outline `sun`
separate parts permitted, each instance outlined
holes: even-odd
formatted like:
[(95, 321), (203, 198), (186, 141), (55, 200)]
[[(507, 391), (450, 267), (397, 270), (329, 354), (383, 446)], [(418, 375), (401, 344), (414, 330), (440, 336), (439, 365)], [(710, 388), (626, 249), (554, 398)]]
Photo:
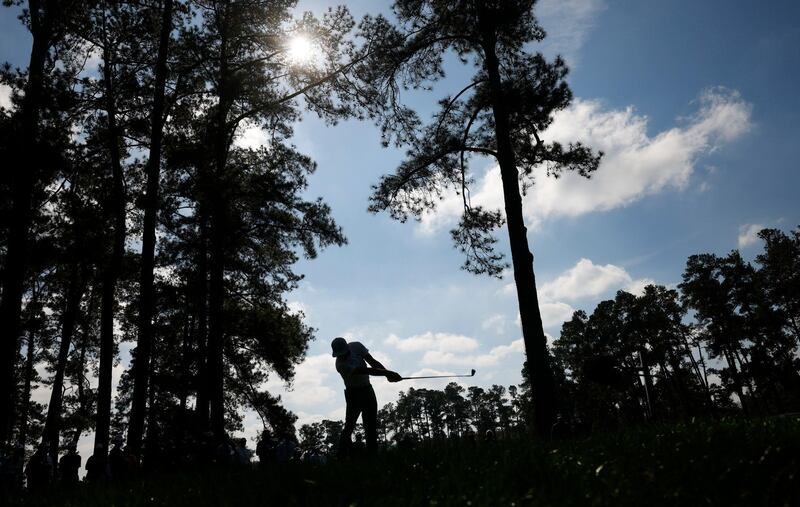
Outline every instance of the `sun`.
[(310, 63), (314, 60), (317, 52), (313, 43), (306, 37), (302, 35), (298, 35), (291, 39), (288, 46), (288, 59), (293, 64), (302, 65)]

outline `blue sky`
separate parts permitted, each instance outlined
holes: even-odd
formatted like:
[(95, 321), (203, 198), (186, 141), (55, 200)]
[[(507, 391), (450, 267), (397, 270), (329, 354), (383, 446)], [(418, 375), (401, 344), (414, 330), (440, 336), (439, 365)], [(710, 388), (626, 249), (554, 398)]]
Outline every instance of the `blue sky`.
[[(800, 223), (798, 159), (800, 66), (800, 4), (793, 1), (540, 0), (538, 13), (548, 36), (542, 49), (546, 54), (563, 53), (572, 69), (569, 81), (575, 95), (574, 106), (559, 116), (546, 138), (582, 141), (608, 154), (591, 182), (565, 177), (556, 183), (541, 177), (524, 202), (547, 333), (557, 338), (561, 322), (575, 309), (591, 309), (623, 287), (635, 291), (646, 283), (678, 284), (687, 256), (701, 252), (724, 253), (738, 247), (750, 258), (761, 248), (752, 233), (761, 226), (789, 229)], [(361, 341), (390, 367), (402, 373), (479, 371), (472, 383), (483, 386), (518, 383), (523, 360), (516, 302), (510, 275), (503, 280), (476, 277), (459, 269), (463, 259), (452, 247), (448, 232), (458, 208), (446, 199), (438, 213), (417, 224), (392, 222), (388, 216), (366, 213), (370, 186), (402, 160), (402, 151), (381, 148), (376, 127), (351, 120), (331, 129), (308, 114), (296, 128), (295, 144), (319, 163), (308, 194), (325, 198), (350, 241), (346, 247), (324, 250), (318, 258), (298, 265), (307, 278), (288, 299), (294, 307), (303, 310), (317, 334), (290, 390), (276, 379), (267, 383), (304, 422), (343, 416), (342, 385), (329, 352), (329, 340), (340, 335)], [(9, 9), (0, 13), (0, 59), (25, 65), (29, 42)], [(476, 158), (471, 167), (475, 180), (473, 199), (490, 206), (500, 206), (498, 177), (492, 161)], [(473, 70), (454, 67), (433, 94), (409, 94), (409, 104), (428, 112), (442, 93), (461, 87)], [(442, 386), (433, 382), (389, 384), (377, 377), (373, 381), (381, 404), (394, 400), (398, 389)], [(365, 1), (346, 2), (355, 15), (387, 11), (389, 2)], [(335, 2), (300, 0), (297, 9), (318, 11)], [(253, 436), (259, 422), (249, 414), (247, 436)], [(500, 247), (507, 251), (507, 234), (500, 230)]]

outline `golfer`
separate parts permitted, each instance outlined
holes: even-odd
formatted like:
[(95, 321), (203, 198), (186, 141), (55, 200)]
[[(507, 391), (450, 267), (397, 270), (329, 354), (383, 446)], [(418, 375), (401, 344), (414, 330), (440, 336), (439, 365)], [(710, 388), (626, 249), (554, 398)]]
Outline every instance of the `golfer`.
[(403, 379), (398, 373), (387, 369), (378, 361), (370, 355), (368, 349), (359, 342), (348, 343), (343, 337), (337, 337), (331, 342), (332, 354), (336, 359), (336, 369), (341, 375), (345, 384), (346, 415), (345, 422), (340, 439), (339, 448), (340, 455), (347, 455), (352, 443), (351, 438), (358, 416), (362, 415), (362, 422), (365, 429), (367, 447), (369, 454), (374, 454), (377, 450), (377, 400), (369, 379), (370, 375), (386, 377), (390, 382), (397, 382)]

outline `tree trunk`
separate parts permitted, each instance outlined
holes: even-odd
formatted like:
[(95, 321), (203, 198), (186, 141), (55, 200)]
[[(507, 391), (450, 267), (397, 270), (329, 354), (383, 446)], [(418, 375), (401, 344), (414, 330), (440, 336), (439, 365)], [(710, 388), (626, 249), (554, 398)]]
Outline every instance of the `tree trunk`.
[[(158, 435), (156, 402), (157, 398), (157, 383), (151, 381), (148, 391), (148, 411), (147, 426), (145, 440), (145, 451), (144, 462), (146, 467), (150, 468), (150, 461), (157, 453), (152, 452), (157, 448)], [(157, 379), (157, 373), (153, 367), (152, 377)]]
[(183, 426), (186, 422), (185, 417), (191, 374), (191, 360), (192, 338), (192, 332), (193, 324), (191, 316), (187, 311), (185, 318), (185, 322), (183, 332), (183, 341), (181, 349), (181, 368), (180, 373), (181, 385), (179, 398), (180, 402), (180, 422)]
[[(84, 331), (84, 339), (81, 348), (79, 363), (77, 370), (78, 375), (75, 381), (78, 391), (79, 411), (78, 425), (75, 429), (71, 442), (71, 447), (77, 447), (78, 442), (84, 428), (81, 425), (81, 421), (87, 420), (89, 415), (89, 401), (86, 393), (84, 376), (86, 352), (88, 340), (88, 331)], [(91, 314), (91, 311), (87, 313)]]
[(114, 220), (111, 255), (103, 274), (101, 302), (100, 343), (100, 356), (95, 448), (99, 445), (107, 453), (109, 440), (112, 394), (112, 372), (114, 356), (114, 318), (116, 285), (121, 269), (125, 243), (125, 194), (121, 160), (120, 142), (116, 116), (115, 93), (113, 78), (113, 56), (107, 44), (104, 48), (104, 80), (108, 127), (108, 147), (112, 173), (113, 189), (113, 214)]
[(197, 266), (199, 286), (197, 292), (197, 335), (196, 340), (198, 345), (197, 356), (198, 360), (197, 371), (197, 390), (195, 412), (199, 426), (204, 430), (208, 429), (209, 419), (209, 404), (210, 396), (209, 389), (207, 352), (207, 310), (208, 288), (208, 247), (208, 231), (207, 220), (201, 209), (200, 226), (200, 249)]
[(67, 291), (67, 298), (62, 319), (61, 341), (46, 419), (42, 437), (42, 444), (48, 446), (48, 451), (54, 463), (57, 462), (59, 447), (62, 404), (63, 400), (63, 386), (70, 348), (76, 324), (81, 301), (85, 287), (85, 282), (78, 266), (73, 266), (70, 274), (69, 285)]
[(38, 154), (39, 122), (44, 82), (44, 70), (52, 35), (52, 17), (57, 4), (57, 0), (46, 0), (43, 11), (40, 0), (29, 0), (28, 7), (31, 31), (33, 39), (23, 100), (19, 115), (20, 121), (19, 148), (13, 150), (13, 156), (8, 166), (10, 182), (13, 193), (2, 281), (2, 300), (0, 304), (0, 447), (9, 441), (14, 413), (13, 394), (16, 386), (14, 374), (19, 336), (21, 306), (27, 262), (28, 237), (32, 211), (33, 187), (41, 170)]
[(647, 414), (649, 419), (654, 418), (654, 410), (653, 412), (654, 401), (652, 397), (654, 393), (653, 389), (652, 376), (650, 370), (649, 364), (644, 360), (646, 352), (644, 347), (640, 347), (638, 351), (640, 363), (640, 367), (642, 372), (645, 391), (645, 396), (647, 407)]
[[(209, 301), (209, 321), (207, 370), (209, 386), (210, 417), (211, 429), (217, 438), (222, 438), (224, 434), (224, 361), (223, 357), (224, 349), (223, 339), (224, 333), (222, 322), (223, 317), (224, 283), (224, 250), (222, 246), (224, 221), (220, 215), (223, 213), (221, 203), (217, 203), (212, 214), (211, 231)], [(214, 201), (220, 201), (218, 196)]]
[(555, 416), (555, 391), (548, 350), (540, 313), (533, 264), (533, 256), (530, 251), (524, 222), (521, 197), (519, 187), (519, 175), (510, 136), (509, 113), (503, 92), (496, 50), (496, 39), (492, 20), (483, 12), (480, 18), (485, 68), (488, 74), (497, 146), (497, 159), (501, 172), (507, 225), (524, 342), (531, 383), (534, 408), (534, 422), (537, 433), (542, 437), (549, 438)]
[(210, 202), (210, 225), (209, 296), (208, 361), (207, 366), (209, 384), (211, 429), (218, 440), (224, 438), (224, 308), (224, 273), (225, 237), (227, 233), (225, 175), (227, 160), (229, 134), (227, 124), (227, 117), (231, 102), (228, 89), (229, 73), (227, 55), (227, 12), (219, 12), (220, 20), (220, 37), (219, 76), (217, 86), (218, 103), (212, 127), (210, 144), (213, 148), (212, 187), (205, 190)]
[(153, 108), (151, 112), (151, 128), (150, 151), (146, 169), (146, 194), (143, 201), (144, 212), (141, 263), (138, 334), (135, 360), (133, 366), (134, 386), (128, 436), (128, 446), (134, 454), (140, 451), (144, 425), (152, 343), (152, 321), (154, 310), (154, 263), (156, 235), (156, 222), (159, 205), (160, 166), (163, 136), (168, 49), (172, 27), (172, 16), (173, 4), (172, 0), (164, 0), (159, 43), (155, 69), (155, 83)]
[(740, 373), (733, 355), (728, 349), (725, 349), (724, 354), (729, 367), (733, 372), (731, 376), (734, 386), (734, 388), (740, 400), (740, 403), (745, 416), (749, 416), (749, 405), (746, 401), (741, 380)]
[(30, 328), (28, 334), (25, 368), (24, 386), (23, 391), (22, 407), (19, 426), (18, 445), (24, 449), (27, 443), (28, 434), (31, 391), (31, 387), (34, 374), (35, 350), (35, 335), (38, 330), (38, 326), (34, 324)]
[(682, 343), (685, 350), (685, 353), (689, 358), (699, 382), (703, 389), (705, 394), (704, 401), (712, 416), (716, 415), (715, 407), (705, 375), (701, 372), (700, 367), (691, 350), (686, 333), (682, 332)]

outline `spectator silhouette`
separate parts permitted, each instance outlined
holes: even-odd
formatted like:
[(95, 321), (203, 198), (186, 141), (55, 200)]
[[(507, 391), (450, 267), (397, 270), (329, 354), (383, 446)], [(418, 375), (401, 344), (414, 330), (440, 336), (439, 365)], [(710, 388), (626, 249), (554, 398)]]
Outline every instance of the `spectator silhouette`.
[(124, 481), (128, 475), (128, 460), (122, 448), (123, 440), (122, 436), (117, 436), (112, 440), (113, 446), (109, 453), (108, 460), (111, 477), (115, 482)]
[(90, 483), (99, 483), (105, 481), (108, 477), (108, 459), (104, 447), (99, 444), (95, 446), (94, 453), (87, 459), (85, 467), (87, 473), (85, 477), (85, 480)]
[(22, 488), (23, 480), (24, 448), (20, 445), (16, 445), (9, 454), (0, 453), (0, 495), (18, 491)]
[(236, 442), (236, 446), (234, 450), (234, 464), (239, 465), (245, 466), (250, 464), (253, 452), (246, 447), (246, 438), (239, 438)]
[(41, 445), (31, 457), (25, 469), (25, 473), (27, 480), (27, 486), (29, 491), (39, 491), (47, 488), (51, 481), (53, 474), (53, 467), (52, 460), (45, 445)]
[(263, 465), (274, 461), (275, 457), (275, 443), (269, 430), (264, 429), (257, 444), (256, 451), (260, 463)]
[(287, 437), (282, 437), (277, 445), (275, 449), (275, 458), (278, 463), (286, 463), (294, 459), (297, 447), (296, 443)]
[(69, 448), (67, 453), (60, 458), (58, 468), (61, 483), (65, 485), (76, 485), (79, 481), (79, 471), (81, 464), (82, 458), (77, 452), (76, 448), (73, 444)]

